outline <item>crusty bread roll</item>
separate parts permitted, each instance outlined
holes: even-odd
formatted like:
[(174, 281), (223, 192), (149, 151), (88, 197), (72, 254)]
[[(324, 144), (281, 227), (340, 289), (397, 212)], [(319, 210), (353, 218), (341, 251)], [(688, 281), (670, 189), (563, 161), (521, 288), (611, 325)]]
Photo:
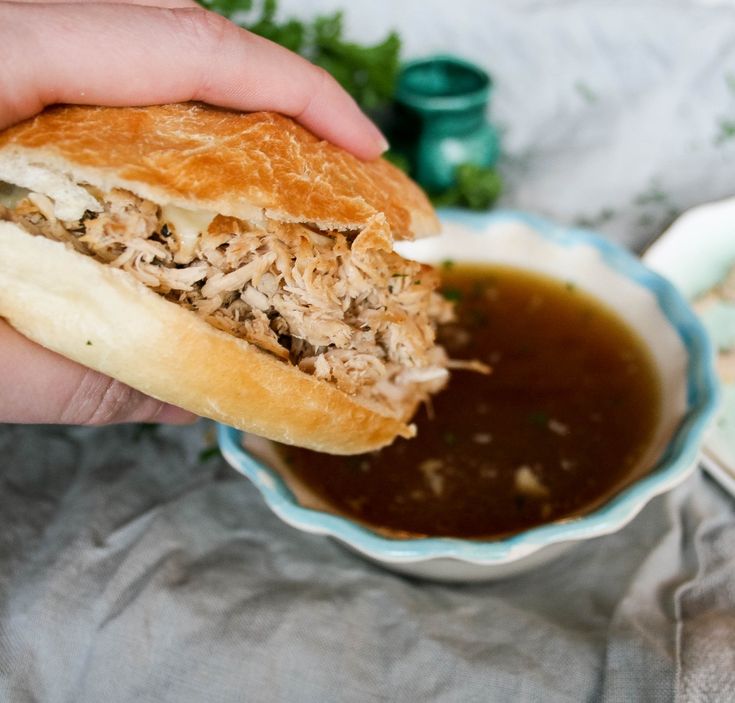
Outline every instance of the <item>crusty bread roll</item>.
[(0, 134), (0, 314), (27, 337), (65, 356), (118, 379), (150, 395), (199, 414), (272, 439), (334, 453), (357, 453), (375, 449), (414, 431), (407, 423), (420, 402), (446, 382), (446, 358), (434, 341), (435, 325), (452, 314), (436, 291), (435, 273), (392, 252), (392, 240), (430, 234), (438, 230), (436, 216), (420, 189), (383, 159), (368, 164), (317, 138), (288, 118), (268, 113), (241, 114), (192, 104), (141, 108), (57, 107)]

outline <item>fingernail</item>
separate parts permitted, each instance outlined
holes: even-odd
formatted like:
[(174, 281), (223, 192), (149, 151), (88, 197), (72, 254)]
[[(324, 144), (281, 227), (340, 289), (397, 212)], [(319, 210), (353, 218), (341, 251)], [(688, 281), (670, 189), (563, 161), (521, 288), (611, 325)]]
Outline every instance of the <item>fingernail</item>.
[(375, 123), (368, 119), (369, 124), (372, 129), (373, 133), (373, 140), (379, 150), (381, 154), (388, 150), (390, 146), (388, 141), (385, 136)]
[(378, 145), (381, 154), (385, 153), (390, 147), (389, 143), (385, 136), (376, 127), (377, 137), (376, 142)]

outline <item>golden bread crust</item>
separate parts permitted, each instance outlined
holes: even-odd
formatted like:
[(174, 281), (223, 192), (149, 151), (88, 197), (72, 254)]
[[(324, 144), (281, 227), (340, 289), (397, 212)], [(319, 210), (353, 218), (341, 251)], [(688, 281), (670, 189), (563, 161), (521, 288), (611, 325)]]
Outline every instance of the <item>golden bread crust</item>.
[(204, 320), (153, 292), (121, 270), (105, 266), (45, 237), (30, 235), (15, 224), (0, 221), (0, 314), (28, 338), (84, 365), (118, 379), (147, 394), (204, 416), (271, 439), (338, 454), (362, 453), (390, 443), (396, 435), (411, 436), (412, 432), (403, 422), (369, 411), (329, 384), (321, 382), (240, 339), (211, 327)]
[(435, 214), (424, 193), (406, 175), (383, 159), (365, 162), (315, 136), (289, 118), (273, 113), (239, 113), (192, 103), (135, 108), (65, 106), (53, 108), (0, 134), (0, 160), (13, 158), (30, 163), (42, 163), (102, 188), (122, 187), (160, 204), (167, 203), (249, 219), (266, 216), (285, 222), (314, 223), (322, 229), (354, 230), (363, 228), (377, 213), (384, 213), (394, 239), (405, 239), (433, 234), (440, 228)]

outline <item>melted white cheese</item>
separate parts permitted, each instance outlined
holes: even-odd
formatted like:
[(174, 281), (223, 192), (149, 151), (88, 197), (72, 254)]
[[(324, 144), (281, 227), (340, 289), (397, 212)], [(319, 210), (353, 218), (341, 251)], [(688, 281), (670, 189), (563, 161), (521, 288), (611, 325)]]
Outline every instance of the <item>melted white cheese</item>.
[(161, 216), (168, 226), (178, 245), (178, 248), (174, 256), (174, 262), (182, 264), (190, 263), (194, 258), (197, 244), (201, 233), (205, 232), (217, 213), (201, 210), (189, 210), (172, 205), (163, 205), (161, 209)]

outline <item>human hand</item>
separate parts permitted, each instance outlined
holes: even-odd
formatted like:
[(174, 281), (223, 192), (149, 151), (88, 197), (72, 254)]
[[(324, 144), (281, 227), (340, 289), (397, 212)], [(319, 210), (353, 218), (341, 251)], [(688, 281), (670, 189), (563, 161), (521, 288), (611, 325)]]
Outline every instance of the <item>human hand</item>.
[[(123, 5), (112, 2), (53, 2), (0, 2), (0, 129), (32, 116), (49, 104), (64, 103), (124, 106), (168, 103), (195, 100), (243, 111), (270, 110), (290, 115), (318, 135), (366, 159), (376, 158), (388, 146), (380, 133), (329, 74), (283, 48), (250, 33), (187, 0), (134, 0)], [(184, 423), (194, 420), (190, 413), (158, 401), (36, 345), (0, 319), (0, 421), (87, 424), (134, 421)]]

